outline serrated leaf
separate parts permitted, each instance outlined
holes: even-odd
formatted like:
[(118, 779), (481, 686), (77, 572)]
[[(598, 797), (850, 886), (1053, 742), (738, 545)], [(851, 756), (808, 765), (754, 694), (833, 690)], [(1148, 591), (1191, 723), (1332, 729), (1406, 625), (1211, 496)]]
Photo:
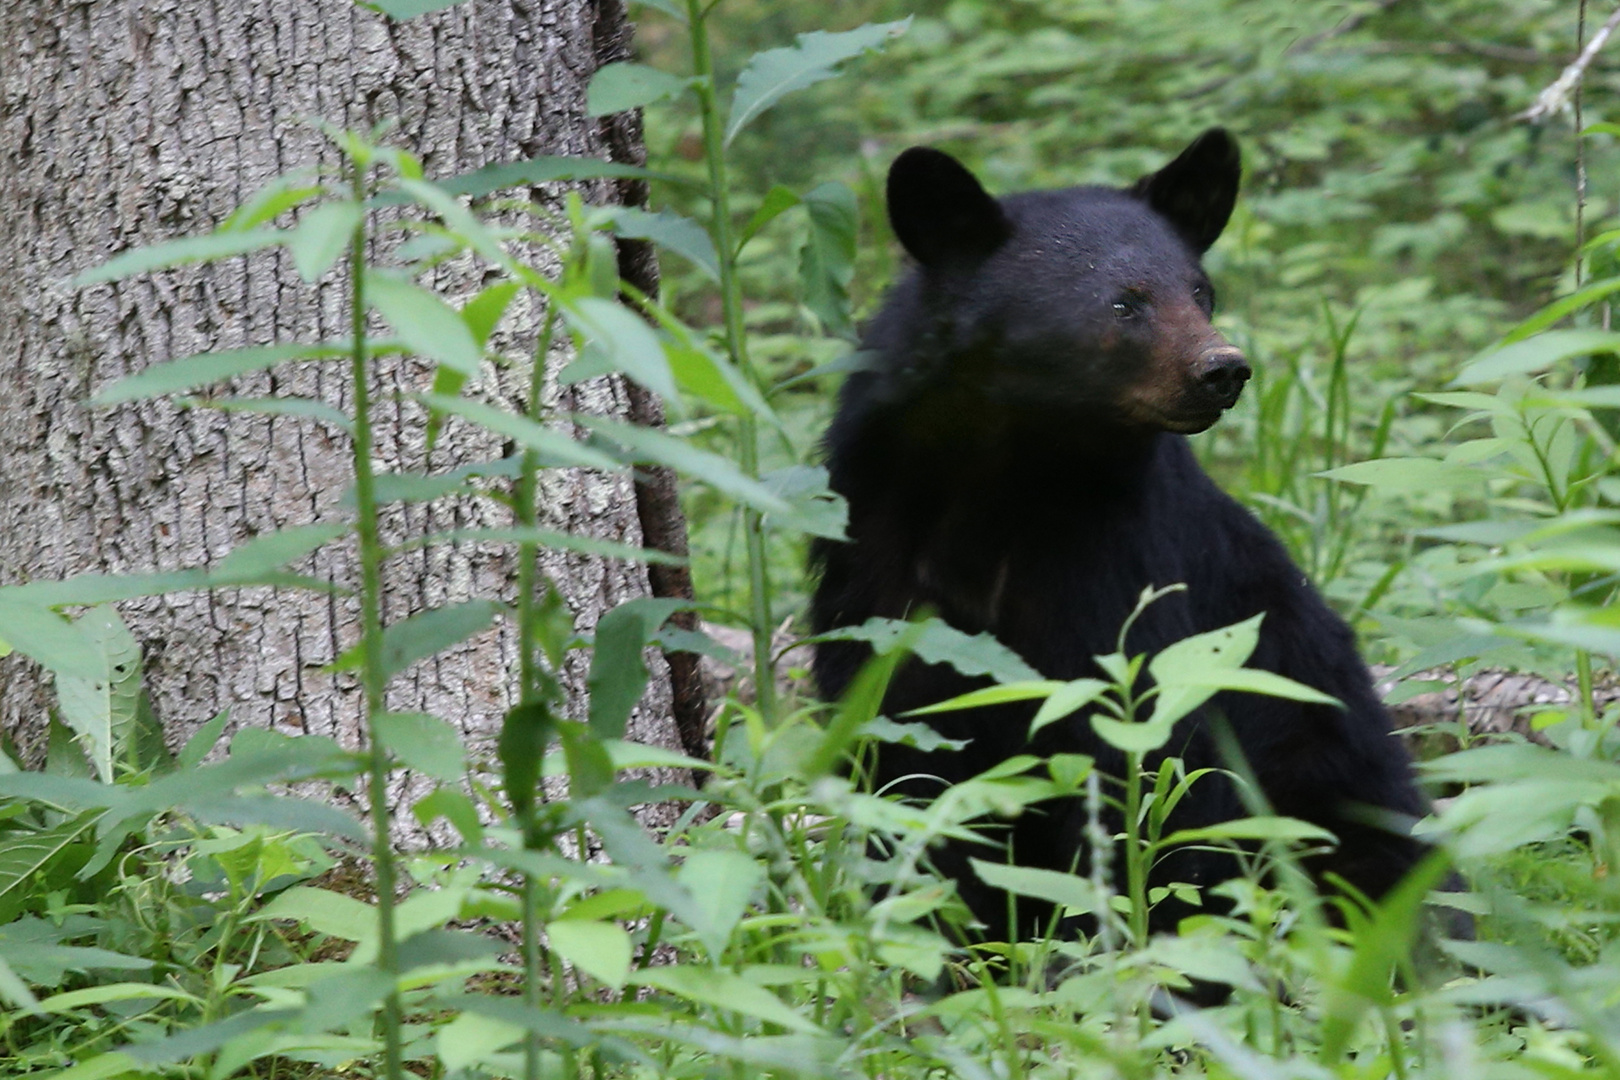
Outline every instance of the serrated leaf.
[(102, 782), (110, 784), (114, 775), (114, 762), (125, 755), (137, 718), (140, 693), (141, 659), (138, 643), (111, 606), (102, 606), (85, 613), (74, 623), (97, 667), (91, 677), (57, 675), (56, 687), (62, 721), (74, 731)]
[(439, 395), (422, 395), (419, 400), (425, 405), (462, 418), (512, 440), (524, 449), (536, 452), (545, 466), (571, 466), (616, 471), (622, 467), (620, 462), (598, 450), (589, 447), (563, 433), (543, 425), (527, 417), (502, 410), (481, 402)]
[(862, 736), (883, 742), (912, 747), (927, 752), (938, 750), (957, 751), (971, 745), (971, 740), (957, 740), (944, 737), (926, 723), (898, 723), (882, 716), (876, 716), (859, 730)]
[(864, 25), (849, 31), (831, 33), (818, 31), (798, 35), (795, 46), (767, 50), (752, 57), (737, 80), (725, 133), (725, 141), (728, 145), (741, 129), (788, 94), (833, 77), (837, 65), (870, 50), (879, 48), (909, 28), (910, 18), (895, 22)]
[(610, 988), (619, 990), (628, 979), (633, 948), (628, 933), (618, 923), (565, 919), (548, 922), (546, 929), (551, 949), (574, 966)]
[(280, 244), (288, 234), (281, 230), (270, 228), (218, 232), (157, 243), (127, 251), (75, 277), (71, 283), (78, 288), (174, 266), (223, 259)]
[[(948, 663), (965, 676), (988, 675), (1001, 683), (1043, 683), (1041, 676), (1015, 653), (986, 632), (970, 636), (935, 618), (909, 623), (903, 620), (871, 618), (860, 626), (839, 629), (816, 637), (815, 641), (842, 640), (866, 641), (881, 656), (904, 644), (908, 645), (918, 658), (927, 663)], [(911, 627), (917, 628), (914, 636)]]
[(349, 345), (342, 343), (308, 344), (285, 343), (194, 355), (153, 365), (132, 376), (125, 377), (91, 398), (91, 405), (104, 406), (196, 389), (240, 375), (267, 369), (290, 360), (325, 359), (349, 355)]
[(598, 69), (591, 79), (587, 89), (587, 115), (599, 117), (678, 97), (685, 93), (691, 83), (689, 79), (633, 62), (612, 62)]
[(426, 713), (380, 712), (371, 717), (373, 735), (407, 767), (446, 782), (458, 781), (464, 773), (465, 757), (461, 734), (440, 718)]
[(477, 376), (482, 358), (482, 350), (458, 312), (432, 291), (400, 278), (375, 272), (367, 272), (365, 287), (367, 302), (383, 316), (411, 351), (449, 367), (470, 379)]

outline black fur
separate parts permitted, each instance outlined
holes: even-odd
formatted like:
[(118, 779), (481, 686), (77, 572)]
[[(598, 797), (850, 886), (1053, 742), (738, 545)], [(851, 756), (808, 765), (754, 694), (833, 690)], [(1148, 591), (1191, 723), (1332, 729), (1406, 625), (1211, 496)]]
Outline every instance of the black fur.
[[(1209, 725), (1222, 714), (1276, 812), (1323, 824), (1342, 840), (1312, 871), (1337, 873), (1374, 898), (1386, 892), (1425, 852), (1421, 845), (1374, 820), (1418, 817), (1428, 810), (1347, 627), (1325, 604), (1271, 533), (1201, 471), (1182, 433), (1205, 429), (1234, 401), (1249, 368), (1209, 324), (1213, 293), (1198, 260), (1230, 216), (1239, 179), (1237, 145), (1219, 129), (1206, 133), (1165, 169), (1127, 190), (1084, 187), (991, 199), (964, 168), (937, 150), (908, 150), (894, 165), (889, 188), (891, 219), (918, 265), (893, 291), (865, 337), (872, 365), (848, 378), (826, 441), (832, 484), (850, 503), (849, 543), (819, 542), (813, 556), (821, 578), (811, 607), (814, 631), (931, 611), (966, 632), (989, 631), (1049, 678), (1100, 676), (1091, 657), (1113, 651), (1117, 632), (1145, 586), (1188, 585), (1149, 607), (1127, 641), (1131, 653), (1152, 653), (1181, 638), (1266, 613), (1251, 664), (1333, 694), (1345, 709), (1226, 692), (1181, 724), (1168, 750), (1194, 767), (1222, 765)], [(1031, 748), (1025, 737), (1034, 706), (1018, 705), (934, 715), (932, 726), (972, 745), (946, 754), (884, 745), (877, 766), (877, 782), (925, 798), (1016, 753), (1084, 752), (1117, 777), (1122, 765), (1079, 714), (1045, 729)], [(1010, 829), (1018, 863), (1063, 870), (1086, 865), (1083, 807), (1069, 803), (1022, 815)], [(883, 705), (890, 716), (982, 686), (948, 668), (911, 661), (898, 670)], [(977, 881), (965, 859), (997, 853), (957, 844), (936, 854), (974, 912), (998, 934), (1005, 930), (1006, 897)], [(1195, 786), (1173, 821), (1183, 828), (1244, 815), (1230, 783), (1210, 778)], [(868, 655), (864, 645), (828, 642), (817, 647), (814, 674), (825, 697), (840, 696)], [(1184, 851), (1158, 868), (1155, 880), (1212, 885), (1236, 872), (1228, 856)], [(1046, 913), (1025, 903), (1018, 932), (1035, 932)], [(1186, 910), (1165, 905), (1156, 916), (1161, 929)]]

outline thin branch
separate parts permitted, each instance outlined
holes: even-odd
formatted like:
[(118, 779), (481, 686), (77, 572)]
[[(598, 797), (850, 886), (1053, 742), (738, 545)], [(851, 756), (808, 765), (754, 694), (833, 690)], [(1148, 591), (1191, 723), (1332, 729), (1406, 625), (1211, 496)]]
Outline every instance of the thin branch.
[(1620, 27), (1620, 6), (1586, 44), (1575, 61), (1568, 65), (1556, 80), (1541, 92), (1530, 107), (1513, 118), (1531, 122), (1540, 122), (1571, 107), (1572, 98), (1585, 73), (1616, 29)]

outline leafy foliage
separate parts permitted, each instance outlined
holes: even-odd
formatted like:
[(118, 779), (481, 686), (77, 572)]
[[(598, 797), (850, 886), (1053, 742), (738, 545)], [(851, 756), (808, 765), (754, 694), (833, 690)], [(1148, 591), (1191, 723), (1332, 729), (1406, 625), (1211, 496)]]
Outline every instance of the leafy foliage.
[[(1572, 272), (1571, 138), (1511, 121), (1574, 42), (1569, 6), (1469, 0), (1315, 8), (1231, 0), (926, 4), (908, 23), (890, 0), (848, 5), (867, 25), (830, 32), (796, 23), (824, 11), (749, 1), (647, 0), (645, 62), (604, 67), (588, 96), (593, 114), (649, 105), (657, 169), (548, 156), (430, 183), (412, 155), (358, 134), (337, 134), (349, 176), (275, 180), (212, 233), (129, 252), (79, 277), (80, 286), (281, 246), (304, 281), (345, 273), (353, 316), (375, 310), (396, 338), (265, 347), (167, 360), (99, 392), (98, 405), (204, 390), (286, 362), (347, 365), (353, 412), (302, 399), (204, 398), (197, 404), (320, 417), (354, 445), (354, 484), (340, 517), (255, 538), (210, 567), (0, 588), (1, 643), (53, 672), (60, 706), (43, 771), (0, 763), (0, 1055), (17, 1074), (91, 1078), (367, 1075), (578, 1077), (837, 1076), (1586, 1076), (1618, 1069), (1612, 867), (1620, 856), (1620, 708), (1602, 705), (1596, 687), (1619, 650), (1614, 333), (1613, 130), (1600, 124), (1583, 144), (1594, 191), (1584, 273)], [(1265, 810), (1212, 828), (1167, 832), (1170, 811), (1206, 776), (1163, 754), (1175, 722), (1222, 689), (1308, 698), (1310, 689), (1245, 668), (1257, 627), (1243, 622), (1145, 656), (1096, 657), (1098, 678), (1046, 681), (998, 643), (925, 620), (847, 628), (879, 655), (840, 704), (777, 699), (773, 630), (792, 608), (803, 536), (841, 534), (843, 511), (811, 459), (829, 378), (858, 364), (848, 339), (892, 262), (874, 199), (878, 167), (902, 142), (947, 142), (1001, 188), (1133, 180), (1200, 125), (1233, 126), (1250, 157), (1236, 240), (1212, 253), (1226, 324), (1260, 371), (1243, 412), (1200, 447), (1401, 670), (1505, 664), (1576, 679), (1576, 694), (1535, 717), (1544, 745), (1473, 746), (1427, 766), (1457, 797), (1428, 824), (1480, 885), (1445, 902), (1479, 914), (1479, 940), (1452, 943), (1447, 986), (1419, 977), (1428, 895), (1447, 870), (1437, 858), (1376, 906), (1317, 895), (1299, 865), (1333, 837)], [(173, 754), (141, 694), (139, 653), (112, 604), (157, 592), (227, 586), (330, 587), (287, 570), (312, 550), (354, 535), (365, 633), (337, 663), (360, 673), (369, 706), (362, 750), (211, 722)], [(668, 466), (685, 480), (706, 612), (750, 624), (757, 696), (722, 703), (710, 763), (619, 741), (648, 681), (648, 644), (724, 650), (664, 623), (677, 604), (632, 599), (584, 631), (537, 570), (540, 547), (650, 560), (671, 556), (536, 528), (535, 498), (544, 469)], [(917, 806), (866, 790), (843, 768), (870, 738), (934, 745), (931, 729), (876, 715), (888, 675), (911, 654), (999, 684), (938, 708), (1040, 698), (1034, 728), (1080, 713), (1126, 761), (1119, 777), (1076, 755), (1014, 758)], [(379, 503), (488, 498), (513, 507), (513, 526), (475, 535), (514, 546), (522, 584), (516, 603), (485, 596), (383, 623)], [(1085, 799), (1094, 863), (1064, 874), (976, 859), (975, 873), (1016, 896), (1055, 906), (1073, 929), (1034, 941), (973, 943), (965, 909), (929, 863), (935, 841), (980, 835), (1058, 795)], [(467, 755), (452, 718), (386, 710), (390, 677), (505, 618), (518, 635), (517, 699), (492, 754)], [(428, 444), (451, 417), (510, 439), (511, 457), (446, 473), (372, 474), (367, 367), (381, 352), (411, 352), (437, 369), (423, 390)], [(533, 350), (533, 379), (634, 378), (682, 421), (667, 431), (495, 401), (482, 386), (494, 334), (525, 293), (548, 311)], [(500, 201), (491, 217), (479, 200), (514, 187), (606, 177), (655, 179), (656, 211)], [(1153, 862), (1187, 844), (1232, 847), (1249, 873), (1215, 888), (1146, 886)], [(611, 235), (672, 251), (662, 304), (617, 281)], [(406, 769), (429, 781), (408, 811), (438, 839), (407, 855), (388, 843), (386, 789)], [(442, 241), (433, 255), (367, 264), (377, 209)], [(460, 308), (417, 281), (448, 253), (480, 262), (490, 284)], [(588, 719), (570, 720), (555, 673), (578, 650), (591, 654)], [(1175, 936), (1148, 937), (1147, 911), (1172, 899), (1198, 909)], [(683, 808), (667, 832), (649, 836), (631, 810), (654, 800)], [(508, 226), (516, 214), (555, 240), (542, 269)], [(652, 788), (627, 769), (693, 768), (703, 786)], [(380, 0), (368, 6), (403, 19), (451, 5), (442, 0)], [(572, 336), (577, 359), (561, 373), (544, 370), (555, 332)], [(1212, 981), (1233, 988), (1224, 1003), (1196, 1009), (1185, 996)], [(364, 792), (369, 825), (342, 807)]]

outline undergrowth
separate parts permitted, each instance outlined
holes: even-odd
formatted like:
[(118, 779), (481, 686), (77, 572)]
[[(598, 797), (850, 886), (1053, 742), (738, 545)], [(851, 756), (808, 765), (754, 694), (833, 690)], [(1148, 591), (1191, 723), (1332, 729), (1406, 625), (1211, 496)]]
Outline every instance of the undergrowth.
[[(415, 157), (374, 133), (331, 132), (342, 166), (310, 184), (274, 183), (213, 233), (131, 251), (80, 277), (80, 286), (281, 246), (306, 280), (344, 279), (352, 337), (167, 359), (97, 392), (98, 404), (184, 394), (191, 406), (274, 412), (332, 426), (353, 446), (352, 513), (252, 539), (215, 564), (172, 573), (43, 581), (0, 589), (5, 643), (53, 675), (59, 704), (42, 770), (0, 759), (0, 1050), (9, 1074), (95, 1080), (129, 1077), (1062, 1077), (1329, 1077), (1620, 1076), (1615, 861), (1620, 855), (1620, 710), (1598, 692), (1620, 636), (1610, 600), (1620, 565), (1620, 490), (1608, 413), (1620, 403), (1602, 359), (1620, 351), (1607, 309), (1620, 277), (1601, 275), (1519, 323), (1422, 401), (1437, 430), (1395, 423), (1404, 403), (1359, 404), (1349, 361), (1366, 312), (1325, 303), (1312, 336), (1284, 349), (1256, 337), (1255, 411), (1227, 437), (1252, 440), (1257, 507), (1354, 619), (1377, 628), (1404, 673), (1502, 664), (1574, 680), (1574, 694), (1534, 718), (1540, 740), (1468, 746), (1427, 766), (1454, 797), (1426, 827), (1444, 848), (1378, 906), (1318, 894), (1297, 864), (1332, 835), (1268, 812), (1196, 832), (1163, 833), (1168, 811), (1197, 781), (1173, 759), (1145, 768), (1177, 719), (1224, 685), (1297, 697), (1308, 689), (1242, 669), (1256, 633), (1252, 620), (1144, 657), (1099, 657), (1106, 680), (1042, 683), (1016, 655), (932, 621), (852, 627), (878, 654), (844, 701), (824, 706), (779, 693), (772, 633), (795, 606), (794, 555), (807, 535), (840, 536), (843, 510), (810, 455), (812, 424), (793, 395), (848, 366), (860, 198), (837, 181), (746, 194), (728, 169), (753, 124), (788, 96), (907, 32), (903, 21), (810, 35), (750, 58), (724, 93), (709, 41), (713, 7), (663, 0), (643, 5), (684, 48), (681, 72), (611, 64), (591, 84), (591, 109), (686, 108), (703, 150), (687, 208), (701, 217), (498, 196), (486, 174), (430, 182)], [(210, 723), (172, 754), (141, 693), (141, 656), (115, 604), (159, 592), (257, 585), (329, 588), (284, 569), (324, 545), (349, 542), (360, 550), (360, 638), (337, 665), (358, 671), (367, 702), (362, 746)], [(709, 762), (625, 742), (626, 722), (650, 679), (642, 658), (680, 602), (632, 599), (582, 634), (537, 563), (542, 548), (648, 561), (667, 555), (537, 528), (545, 470), (672, 467), (728, 553), (703, 610), (747, 625), (758, 696), (722, 703)], [(889, 671), (909, 653), (994, 676), (990, 696), (1044, 698), (1036, 726), (1080, 712), (1129, 757), (1125, 777), (1101, 777), (1084, 756), (1016, 757), (918, 807), (864, 790), (846, 767), (871, 740), (937, 740), (926, 725), (877, 715)], [(930, 846), (1063, 795), (1090, 800), (1096, 851), (1122, 853), (1068, 875), (981, 861), (975, 872), (1014, 895), (1092, 917), (1087, 934), (963, 947), (966, 911), (929, 864)], [(378, 511), (391, 500), (501, 498), (514, 523), (482, 538), (512, 545), (522, 589), (384, 621)], [(500, 619), (517, 628), (516, 704), (492, 747), (467, 749), (446, 719), (384, 708), (390, 678)], [(413, 404), (431, 442), (448, 423), (478, 426), (510, 440), (511, 456), (455, 475), (373, 473), (370, 388), (378, 357), (399, 353), (432, 368)], [(1175, 935), (1148, 936), (1148, 866), (1182, 844), (1236, 847), (1247, 869)], [(719, 317), (708, 331), (618, 280), (612, 237), (649, 239), (697, 267)], [(659, 394), (676, 421), (669, 431), (547, 410), (546, 378), (631, 378)], [(751, 330), (752, 244), (780, 250), (793, 222), (800, 303), (822, 335)], [(482, 387), (494, 332), (525, 293), (543, 303), (521, 410), (503, 409)], [(290, 363), (327, 363), (347, 373), (351, 413), (313, 400), (215, 397), (232, 377)], [(1479, 940), (1450, 943), (1451, 963), (1422, 960), (1426, 898), (1454, 858), (1477, 888), (1442, 900), (1476, 914)], [(488, 285), (459, 309), (417, 279), (452, 254), (479, 261)], [(501, 186), (604, 176), (603, 162), (547, 157), (506, 169)], [(576, 651), (589, 653), (592, 694), (584, 720), (569, 719), (557, 673)], [(391, 816), (450, 839), (406, 854), (392, 843)], [(434, 242), (378, 254), (378, 214)], [(1370, 538), (1355, 521), (1381, 506), (1419, 528)], [(703, 782), (656, 787), (623, 774), (646, 766), (689, 770)], [(408, 805), (387, 805), (387, 781), (405, 769), (428, 782)], [(635, 815), (652, 802), (678, 806), (679, 820), (655, 835)], [(1183, 996), (1198, 981), (1230, 985), (1225, 1002), (1197, 1009)], [(547, 372), (555, 336), (571, 338), (579, 369)], [(1211, 442), (1211, 464), (1232, 474), (1234, 454)], [(1367, 544), (1396, 553), (1368, 572)], [(1604, 232), (1588, 248), (1603, 257), (1620, 238)]]

